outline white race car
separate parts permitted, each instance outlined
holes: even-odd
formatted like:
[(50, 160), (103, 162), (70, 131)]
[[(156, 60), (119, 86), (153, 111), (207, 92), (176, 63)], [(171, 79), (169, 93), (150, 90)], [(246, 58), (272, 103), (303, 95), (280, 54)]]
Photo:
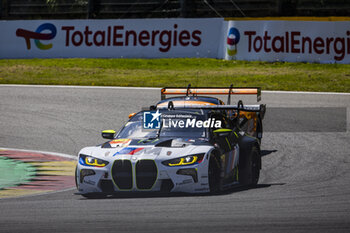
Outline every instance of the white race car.
[[(110, 140), (98, 146), (83, 148), (79, 153), (75, 179), (79, 193), (86, 197), (98, 197), (131, 191), (182, 192), (193, 193), (218, 192), (236, 185), (256, 185), (258, 181), (261, 167), (260, 138), (253, 137), (241, 129), (248, 122), (242, 119), (243, 115), (255, 114), (261, 123), (265, 110), (265, 105), (257, 105), (243, 106), (241, 101), (236, 105), (224, 105), (222, 101), (212, 97), (198, 97), (206, 89), (192, 88), (182, 97), (164, 99), (156, 106), (151, 106), (150, 110), (135, 113), (118, 133), (112, 130), (103, 131), (102, 136)], [(237, 89), (227, 88), (216, 88), (212, 93), (225, 94), (232, 93)], [(166, 94), (163, 88), (162, 94)], [(174, 89), (170, 93), (175, 94)], [(240, 91), (245, 91), (243, 87)], [(255, 126), (255, 131), (259, 130)]]

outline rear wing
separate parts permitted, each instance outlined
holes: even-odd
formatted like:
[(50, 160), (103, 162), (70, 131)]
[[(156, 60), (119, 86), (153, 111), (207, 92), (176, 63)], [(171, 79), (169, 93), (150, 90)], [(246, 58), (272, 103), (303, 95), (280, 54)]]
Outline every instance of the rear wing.
[(157, 109), (177, 109), (175, 110), (182, 109), (199, 109), (218, 110), (239, 110), (249, 112), (258, 112), (264, 110), (265, 110), (266, 106), (265, 104), (247, 105), (240, 104), (236, 105), (199, 105), (181, 106), (174, 107), (172, 101), (170, 101), (168, 105), (169, 106), (157, 106)]
[(230, 104), (230, 99), (231, 95), (257, 95), (257, 99), (258, 103), (261, 99), (261, 88), (259, 87), (235, 87), (233, 87), (232, 83), (230, 87), (192, 87), (189, 84), (187, 88), (169, 87), (165, 87), (161, 89), (161, 100), (165, 99), (167, 95), (181, 95), (185, 96), (210, 95), (228, 95), (228, 99), (227, 104)]
[[(198, 109), (217, 110), (232, 110), (248, 112), (255, 112), (260, 114), (261, 119), (263, 119), (266, 111), (266, 106), (265, 104), (255, 105), (243, 105), (243, 104), (240, 100), (239, 103), (236, 105), (196, 105), (186, 106), (176, 107), (177, 110), (182, 109)], [(175, 109), (172, 101), (170, 101), (168, 105), (168, 106), (157, 107), (157, 109)]]

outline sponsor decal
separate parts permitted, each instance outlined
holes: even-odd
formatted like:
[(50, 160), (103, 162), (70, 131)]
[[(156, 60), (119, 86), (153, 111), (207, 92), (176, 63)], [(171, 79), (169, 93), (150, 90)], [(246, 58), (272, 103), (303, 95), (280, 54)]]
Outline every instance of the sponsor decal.
[(95, 31), (90, 29), (89, 26), (85, 26), (85, 30), (79, 30), (72, 26), (63, 26), (61, 28), (65, 35), (65, 43), (66, 47), (75, 46), (73, 47), (78, 47), (82, 45), (91, 46), (116, 46), (120, 47), (135, 46), (151, 46), (153, 47), (157, 44), (162, 45), (157, 49), (161, 52), (168, 52), (172, 47), (179, 46), (185, 47), (190, 46), (200, 46), (202, 41), (201, 36), (202, 32), (199, 30), (190, 31), (185, 29), (182, 30), (178, 29), (178, 25), (174, 24), (170, 30), (147, 30), (137, 31), (132, 29), (128, 29), (121, 25), (108, 26)]
[(109, 144), (112, 145), (110, 146), (114, 148), (117, 147), (126, 147), (130, 144), (131, 140), (132, 139), (116, 139), (114, 140), (109, 142)]
[(160, 154), (161, 150), (161, 148), (154, 148), (150, 147), (146, 148), (136, 148), (126, 147), (128, 148), (123, 148), (121, 151), (117, 152), (113, 155), (113, 157), (117, 155), (127, 154), (132, 155), (155, 155), (155, 156)]
[(144, 148), (146, 149), (135, 152), (135, 154), (139, 154), (152, 155), (159, 155), (162, 149), (158, 147), (159, 148), (154, 148), (150, 147), (148, 148)]
[(299, 31), (287, 31), (282, 34), (274, 35), (268, 31), (264, 31), (263, 34), (260, 34), (256, 31), (244, 31), (244, 35), (248, 42), (248, 49), (247, 47), (249, 53), (253, 52), (258, 53), (262, 52), (267, 53), (274, 53), (297, 54), (315, 54), (319, 55), (328, 54), (334, 54), (333, 58), (336, 61), (342, 61), (346, 54), (350, 54), (350, 31), (346, 31), (342, 37), (329, 37), (313, 36), (305, 35)]
[(237, 44), (239, 43), (240, 39), (240, 35), (239, 31), (235, 27), (231, 27), (229, 30), (227, 37), (227, 42), (226, 40), (227, 46), (227, 53), (231, 58), (237, 54)]
[[(85, 26), (83, 30), (78, 29), (74, 26), (62, 26), (61, 29), (64, 35), (66, 47), (93, 46), (99, 47), (108, 46), (118, 47), (137, 46), (149, 46), (153, 47), (160, 44), (158, 50), (161, 52), (167, 52), (173, 47), (179, 46), (183, 47), (192, 46), (196, 47), (201, 45), (202, 41), (201, 36), (202, 32), (199, 30), (194, 30), (178, 29), (178, 25), (174, 24), (170, 30), (143, 30), (139, 31), (131, 29), (127, 29), (124, 25), (112, 25), (96, 30), (92, 30), (89, 26)], [(38, 27), (34, 32), (26, 29), (18, 28), (16, 32), (16, 35), (25, 39), (28, 51), (31, 48), (30, 39), (34, 39), (35, 44), (39, 49), (46, 50), (52, 48), (52, 44), (42, 44), (39, 40), (51, 40), (56, 36), (57, 30), (54, 24), (50, 23), (44, 23)]]
[(168, 26), (168, 28), (158, 28), (154, 25), (154, 29), (137, 29), (121, 24), (114, 25), (112, 24), (96, 28), (89, 25), (73, 26), (72, 24), (64, 25), (58, 28), (52, 23), (43, 23), (34, 31), (22, 28), (18, 28), (16, 31), (16, 36), (25, 38), (27, 49), (31, 50), (31, 39), (34, 40), (35, 46), (41, 50), (48, 50), (54, 47), (52, 43), (46, 44), (41, 42), (45, 40), (51, 40), (55, 38), (57, 33), (60, 33), (62, 44), (59, 46), (72, 47), (152, 47), (161, 52), (166, 53), (178, 47), (199, 47), (202, 43), (202, 30), (183, 28), (176, 23)]
[(118, 152), (116, 152), (113, 156), (124, 154), (134, 155), (136, 153), (144, 149), (145, 148), (139, 148), (127, 147), (125, 148), (124, 148)]
[[(34, 44), (35, 42), (36, 47), (42, 50), (47, 50), (52, 48), (53, 47), (52, 43), (48, 44), (44, 44), (40, 41), (43, 40), (51, 40), (55, 38), (57, 31), (56, 27), (53, 24), (49, 23), (46, 23), (42, 24), (37, 28), (35, 32), (20, 28), (16, 30), (16, 36), (24, 38), (27, 46), (27, 49), (30, 50), (31, 48), (31, 43), (30, 39), (34, 39)], [(51, 33), (43, 33), (41, 32), (46, 32), (48, 31)]]

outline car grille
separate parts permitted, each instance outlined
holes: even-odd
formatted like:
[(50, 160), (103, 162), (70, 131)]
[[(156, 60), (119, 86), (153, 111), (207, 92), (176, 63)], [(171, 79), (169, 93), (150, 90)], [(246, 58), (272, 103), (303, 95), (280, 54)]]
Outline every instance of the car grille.
[(114, 183), (119, 189), (123, 190), (127, 190), (132, 189), (133, 185), (132, 166), (131, 161), (127, 160), (116, 160), (113, 165), (112, 168), (112, 178)]
[(151, 189), (155, 183), (156, 182), (158, 173), (156, 163), (152, 160), (138, 160), (135, 166), (136, 180), (136, 184), (138, 189)]
[[(158, 173), (157, 166), (153, 160), (140, 160), (135, 163), (136, 186), (138, 189), (143, 190), (151, 189), (155, 183), (157, 179)], [(131, 162), (128, 160), (116, 160), (112, 167), (112, 178), (115, 185), (121, 190), (128, 190), (132, 189), (133, 185), (133, 170)]]

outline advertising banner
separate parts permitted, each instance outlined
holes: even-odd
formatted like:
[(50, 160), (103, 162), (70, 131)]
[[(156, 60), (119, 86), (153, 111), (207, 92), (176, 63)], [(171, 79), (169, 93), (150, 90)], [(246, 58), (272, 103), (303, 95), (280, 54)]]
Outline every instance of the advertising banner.
[(222, 32), (222, 19), (129, 19), (127, 20), (42, 20), (0, 21), (0, 29), (1, 33), (0, 42), (0, 58), (57, 58), (80, 57), (90, 58), (94, 57), (115, 58), (158, 58), (181, 57), (202, 57), (217, 58), (219, 43), (218, 37)]
[(138, 19), (116, 20), (36, 20), (0, 21), (0, 58), (70, 58), (74, 57), (91, 58), (154, 58), (199, 57), (216, 58), (230, 60), (307, 62), (330, 63), (350, 63), (350, 21), (307, 21), (285, 20), (266, 20), (226, 21), (222, 18), (208, 18), (204, 19)]
[(227, 36), (223, 40), (222, 52), (221, 56), (228, 60), (268, 61), (308, 62), (329, 63), (350, 63), (350, 21), (326, 21), (322, 22), (314, 21), (268, 21), (263, 20), (259, 21), (226, 21), (226, 31), (223, 33)]

